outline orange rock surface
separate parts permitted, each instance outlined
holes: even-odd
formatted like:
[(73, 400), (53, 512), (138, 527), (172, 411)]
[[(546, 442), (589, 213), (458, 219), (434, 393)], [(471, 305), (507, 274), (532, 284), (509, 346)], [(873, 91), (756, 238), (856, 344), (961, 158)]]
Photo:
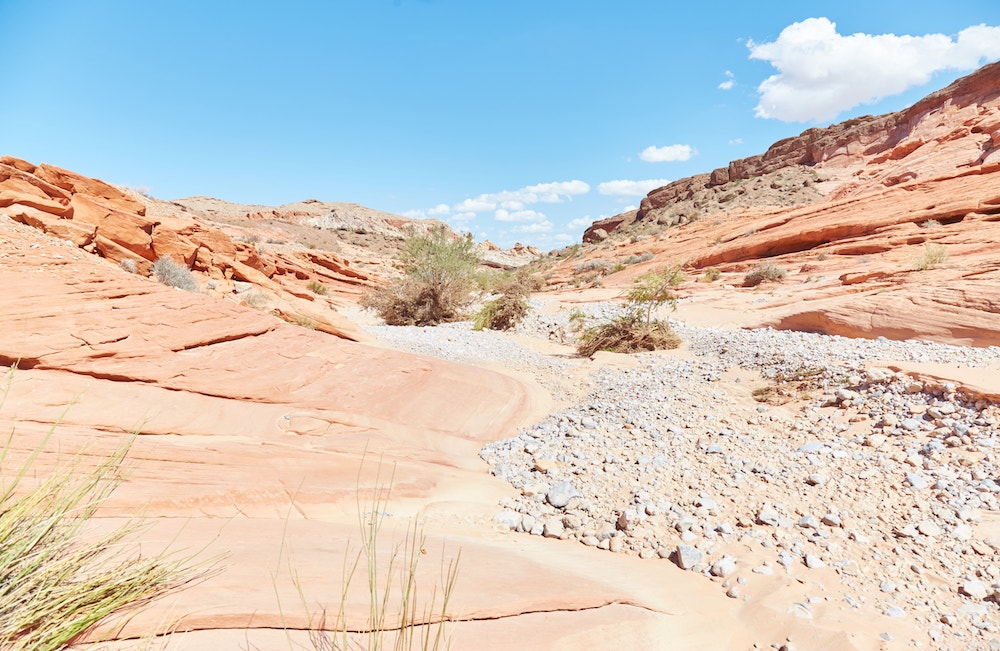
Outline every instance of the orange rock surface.
[[(860, 337), (917, 338), (982, 346), (1000, 344), (1000, 146), (1000, 64), (991, 64), (900, 112), (884, 116), (859, 118), (777, 143), (765, 154), (731, 163), (727, 169), (675, 182), (648, 194), (634, 223), (640, 225), (699, 187), (738, 187), (740, 180), (797, 165), (811, 165), (827, 194), (815, 202), (792, 208), (766, 207), (736, 209), (665, 229), (636, 242), (620, 241), (593, 246), (584, 258), (598, 257), (611, 261), (650, 251), (657, 258), (601, 279), (607, 287), (625, 287), (638, 275), (665, 262), (684, 263), (692, 275), (681, 296), (748, 313), (745, 323)], [(743, 274), (755, 264), (775, 264), (790, 273), (782, 283), (740, 289)], [(718, 267), (730, 289), (720, 291), (718, 283), (693, 283), (707, 267)], [(569, 283), (580, 258), (561, 265), (552, 282)], [(926, 264), (935, 251), (944, 259)]]

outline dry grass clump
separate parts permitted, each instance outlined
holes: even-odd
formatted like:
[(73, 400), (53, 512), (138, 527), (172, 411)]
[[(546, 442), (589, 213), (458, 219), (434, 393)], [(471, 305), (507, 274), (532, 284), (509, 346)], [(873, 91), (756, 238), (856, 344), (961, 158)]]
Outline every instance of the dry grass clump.
[(580, 330), (577, 353), (588, 358), (598, 351), (629, 353), (676, 348), (682, 342), (667, 322), (653, 318), (654, 309), (665, 303), (675, 309), (677, 297), (673, 289), (686, 279), (678, 265), (651, 272), (636, 280), (636, 285), (626, 294), (625, 313), (607, 322)]
[(187, 291), (197, 292), (199, 289), (198, 283), (191, 271), (185, 267), (177, 263), (170, 257), (164, 256), (157, 259), (154, 263), (152, 268), (152, 272), (155, 279), (163, 284)]
[(754, 287), (766, 282), (779, 282), (787, 275), (785, 270), (773, 264), (759, 264), (750, 269), (744, 277), (743, 282), (743, 287)]
[(703, 277), (704, 282), (715, 282), (721, 278), (721, 272), (718, 268), (714, 267), (709, 267), (705, 269)]
[[(54, 470), (48, 477), (37, 477), (34, 464), (55, 431), (55, 425), (20, 465), (10, 463), (14, 433), (12, 429), (0, 454), (0, 647), (6, 651), (45, 651), (67, 649), (81, 635), (113, 615), (131, 614), (165, 592), (184, 586), (194, 579), (192, 558), (166, 554), (144, 557), (131, 541), (142, 526), (135, 521), (103, 534), (89, 532), (86, 525), (98, 508), (121, 482), (122, 465), (129, 448), (128, 443), (94, 467), (87, 467), (82, 454)], [(11, 383), (12, 369), (0, 401), (1, 406)]]
[[(350, 542), (346, 546), (341, 578), (341, 592), (337, 613), (322, 612), (313, 622), (310, 638), (315, 651), (347, 651), (354, 648), (375, 651), (383, 649), (435, 651), (451, 647), (446, 624), (451, 618), (449, 607), (457, 580), (461, 551), (446, 561), (442, 560), (439, 583), (432, 585), (428, 594), (426, 583), (419, 579), (418, 568), (422, 557), (426, 553), (426, 537), (416, 519), (408, 526), (403, 540), (394, 544), (387, 555), (379, 551), (378, 541), (384, 538), (383, 530), (395, 473), (383, 484), (380, 461), (372, 502), (363, 503), (360, 488), (356, 492), (361, 548), (352, 552)], [(365, 576), (369, 601), (367, 622), (360, 626), (358, 622), (347, 623), (346, 606), (350, 587), (359, 568)], [(304, 591), (290, 562), (290, 570), (304, 608), (308, 608)], [(357, 480), (360, 487), (361, 468)]]
[(328, 293), (328, 289), (325, 285), (315, 280), (313, 280), (308, 283), (307, 288), (310, 291), (318, 295), (325, 295)]
[(368, 292), (361, 297), (360, 306), (376, 311), (387, 324), (423, 326), (458, 320), (464, 316), (464, 312), (474, 301), (477, 287), (475, 276), (478, 259), (471, 236), (455, 237), (442, 226), (431, 229), (427, 235), (409, 237), (400, 256), (404, 276), (386, 285)]
[(922, 254), (914, 263), (915, 270), (925, 270), (930, 269), (946, 261), (949, 256), (947, 249), (944, 245), (926, 244)]

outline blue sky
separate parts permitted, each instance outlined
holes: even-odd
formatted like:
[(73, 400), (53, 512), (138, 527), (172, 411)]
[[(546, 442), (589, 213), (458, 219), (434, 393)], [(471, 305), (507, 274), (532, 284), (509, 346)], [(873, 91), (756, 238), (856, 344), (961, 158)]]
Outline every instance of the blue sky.
[(578, 241), (586, 224), (636, 205), (650, 187), (725, 165), (728, 161), (762, 152), (778, 139), (855, 116), (898, 110), (1000, 55), (1000, 7), (995, 0), (739, 3), (598, 2), (550, 0), (337, 0), (302, 2), (0, 0), (0, 152), (147, 190), (163, 199), (205, 194), (240, 203), (280, 204), (309, 198), (353, 202), (399, 214), (436, 217), (507, 247), (517, 241), (549, 249)]

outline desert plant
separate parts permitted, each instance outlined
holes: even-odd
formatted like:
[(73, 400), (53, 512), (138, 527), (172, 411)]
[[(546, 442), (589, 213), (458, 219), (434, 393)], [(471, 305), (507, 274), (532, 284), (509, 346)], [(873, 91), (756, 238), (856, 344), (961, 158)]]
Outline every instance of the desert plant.
[(933, 219), (929, 219), (921, 223), (920, 226), (922, 228), (929, 229), (936, 228), (941, 226), (941, 222)]
[(703, 277), (705, 282), (714, 282), (718, 280), (721, 276), (721, 272), (718, 268), (714, 267), (709, 267), (705, 269)]
[(587, 272), (603, 272), (609, 267), (609, 263), (603, 259), (598, 258), (583, 262), (575, 266), (574, 270), (574, 274), (586, 273)]
[[(383, 530), (395, 473), (383, 484), (381, 461), (376, 476), (372, 500), (366, 504), (362, 499), (360, 466), (357, 484), (357, 521), (360, 534), (360, 549), (352, 552), (350, 540), (346, 546), (341, 578), (341, 592), (336, 613), (321, 612), (318, 617), (309, 615), (312, 622), (310, 638), (315, 651), (348, 651), (355, 648), (376, 651), (383, 649), (435, 651), (448, 648), (450, 640), (445, 625), (450, 618), (449, 607), (457, 580), (462, 551), (442, 563), (440, 584), (431, 587), (429, 599), (425, 596), (426, 588), (418, 578), (418, 568), (422, 555), (426, 553), (426, 536), (415, 518), (407, 529), (402, 541), (394, 543), (388, 555), (379, 551), (379, 539), (384, 537)], [(348, 595), (358, 569), (365, 575), (369, 603), (367, 622), (362, 626), (348, 626), (346, 608)], [(309, 609), (304, 589), (299, 581), (289, 556), (289, 569), (304, 608)]]
[(501, 294), (498, 298), (488, 301), (475, 316), (473, 320), (473, 326), (475, 330), (489, 329), (498, 330), (509, 330), (515, 327), (527, 313), (529, 309), (527, 298), (533, 291), (537, 291), (544, 286), (544, 279), (526, 269), (522, 268), (511, 274), (505, 274), (495, 285), (495, 289)]
[(942, 263), (948, 259), (949, 255), (944, 245), (926, 244), (923, 252), (919, 258), (913, 263), (916, 270), (927, 270)]
[(580, 355), (588, 357), (601, 350), (626, 353), (675, 348), (680, 345), (680, 339), (667, 322), (653, 318), (654, 310), (663, 303), (676, 310), (676, 295), (673, 290), (686, 278), (678, 265), (649, 273), (641, 277), (627, 294), (623, 313), (607, 322), (583, 329), (580, 334), (577, 350)]
[[(83, 453), (53, 470), (48, 476), (36, 476), (35, 463), (59, 426), (54, 424), (19, 466), (11, 467), (14, 432), (12, 428), (0, 453), (0, 608), (0, 650), (67, 650), (78, 637), (112, 616), (135, 612), (159, 596), (192, 582), (198, 574), (192, 557), (167, 553), (144, 557), (132, 542), (143, 526), (135, 520), (104, 534), (92, 533), (87, 526), (98, 508), (122, 481), (123, 465), (131, 440), (95, 466), (88, 467)], [(10, 371), (0, 399), (1, 406), (11, 385), (14, 369)]]
[(400, 257), (404, 276), (382, 287), (372, 290), (361, 297), (360, 305), (375, 310), (388, 325), (412, 325), (425, 326), (461, 319), (464, 311), (475, 299), (476, 284), (474, 274), (479, 261), (471, 235), (455, 237), (443, 225), (431, 229), (426, 235), (412, 236), (407, 239)]
[(128, 258), (124, 258), (120, 260), (119, 265), (121, 269), (129, 273), (134, 274), (137, 272), (137, 266), (135, 260)]
[(328, 291), (327, 287), (321, 283), (315, 280), (308, 282), (307, 289), (318, 295), (326, 295)]
[(496, 330), (509, 330), (515, 327), (528, 312), (528, 304), (524, 296), (514, 293), (506, 293), (495, 299), (486, 302), (482, 308), (474, 317), (473, 326), (475, 330), (489, 329)]
[(743, 282), (743, 287), (754, 287), (759, 285), (764, 282), (779, 282), (787, 275), (785, 270), (773, 264), (758, 264), (751, 268), (744, 277)]
[(162, 256), (155, 261), (152, 268), (154, 278), (163, 284), (187, 291), (197, 292), (199, 288), (197, 281), (191, 271), (175, 262), (173, 259), (167, 256)]

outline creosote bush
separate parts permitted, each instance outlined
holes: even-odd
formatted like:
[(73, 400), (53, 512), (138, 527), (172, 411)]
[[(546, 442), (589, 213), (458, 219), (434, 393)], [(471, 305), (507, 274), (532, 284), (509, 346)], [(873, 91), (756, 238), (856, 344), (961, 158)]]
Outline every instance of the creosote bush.
[(187, 291), (197, 292), (199, 288), (197, 281), (191, 271), (177, 263), (170, 257), (164, 256), (159, 258), (154, 262), (152, 270), (154, 278), (163, 284)]
[(627, 294), (623, 313), (608, 322), (585, 328), (580, 332), (577, 350), (580, 355), (589, 357), (598, 351), (604, 351), (628, 353), (677, 348), (680, 344), (680, 339), (667, 322), (653, 317), (654, 310), (664, 303), (676, 309), (676, 295), (673, 290), (686, 278), (678, 265), (649, 273), (639, 278)]
[(431, 229), (427, 235), (412, 235), (407, 239), (400, 257), (400, 265), (404, 273), (403, 277), (363, 295), (360, 302), (363, 307), (376, 311), (387, 324), (423, 326), (458, 320), (464, 317), (464, 312), (475, 299), (476, 286), (475, 273), (479, 261), (471, 235), (455, 237), (442, 225)]
[(717, 281), (721, 276), (721, 272), (718, 268), (714, 267), (709, 267), (705, 269), (703, 278), (705, 282), (709, 282), (709, 283)]
[(764, 282), (779, 282), (787, 275), (785, 270), (773, 264), (759, 264), (750, 269), (744, 277), (743, 282), (743, 287), (754, 287), (759, 285)]

